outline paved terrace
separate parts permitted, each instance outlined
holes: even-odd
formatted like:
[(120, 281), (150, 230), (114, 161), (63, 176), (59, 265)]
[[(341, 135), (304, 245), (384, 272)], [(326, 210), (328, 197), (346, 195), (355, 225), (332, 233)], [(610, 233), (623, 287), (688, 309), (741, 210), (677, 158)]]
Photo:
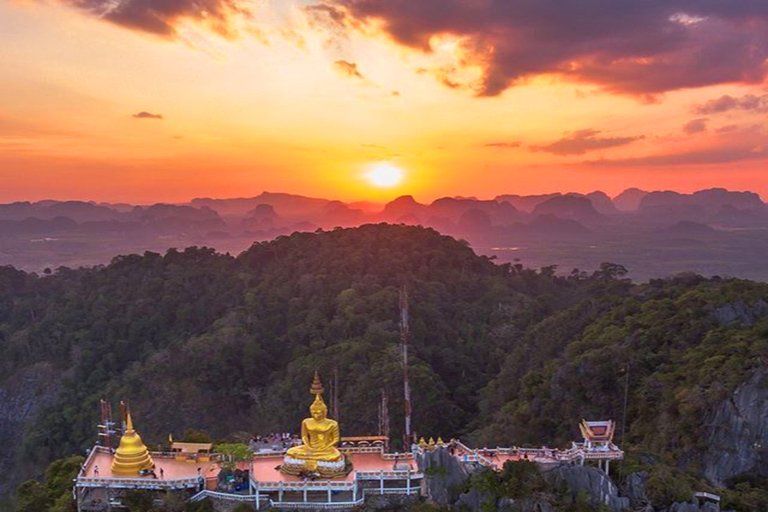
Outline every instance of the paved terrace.
[(200, 477), (204, 478), (206, 488), (214, 490), (220, 469), (217, 461), (199, 462), (191, 462), (176, 460), (173, 454), (155, 452), (151, 453), (156, 466), (154, 471), (158, 478), (150, 476), (136, 477), (125, 477), (112, 474), (111, 466), (114, 455), (107, 449), (102, 447), (94, 447), (76, 480), (77, 487), (141, 488), (150, 489), (175, 489), (198, 488), (200, 484)]

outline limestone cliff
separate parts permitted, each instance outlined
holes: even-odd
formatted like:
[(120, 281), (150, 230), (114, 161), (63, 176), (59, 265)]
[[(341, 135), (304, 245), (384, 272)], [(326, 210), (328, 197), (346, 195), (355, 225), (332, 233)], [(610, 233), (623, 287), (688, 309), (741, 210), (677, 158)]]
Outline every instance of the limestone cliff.
[(702, 457), (705, 477), (714, 485), (723, 486), (728, 479), (746, 473), (756, 473), (762, 476), (768, 476), (768, 371), (763, 370), (756, 373), (733, 392), (731, 396), (719, 403), (706, 419), (707, 431), (707, 448)]
[(26, 429), (41, 409), (51, 403), (57, 394), (60, 382), (60, 374), (48, 363), (37, 363), (7, 377), (0, 385), (0, 438), (4, 447), (0, 454), (0, 474), (5, 475), (0, 480), (0, 496), (12, 495), (17, 485), (21, 480), (32, 476), (35, 468), (31, 468), (20, 459), (21, 448)]

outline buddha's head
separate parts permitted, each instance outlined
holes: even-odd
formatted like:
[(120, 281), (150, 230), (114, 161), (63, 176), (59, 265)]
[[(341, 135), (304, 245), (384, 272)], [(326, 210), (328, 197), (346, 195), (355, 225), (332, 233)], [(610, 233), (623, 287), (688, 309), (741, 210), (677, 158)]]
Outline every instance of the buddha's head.
[(321, 395), (318, 394), (310, 408), (310, 412), (313, 419), (317, 421), (321, 421), (327, 418), (327, 407), (323, 400)]

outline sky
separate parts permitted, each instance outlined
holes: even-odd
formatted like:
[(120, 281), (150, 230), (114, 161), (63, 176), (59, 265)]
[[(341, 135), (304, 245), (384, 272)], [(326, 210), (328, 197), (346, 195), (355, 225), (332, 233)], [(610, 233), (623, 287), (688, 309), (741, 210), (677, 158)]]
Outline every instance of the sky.
[[(755, 191), (768, 199), (768, 126), (768, 1), (751, 0), (290, 0), (0, 0), (0, 201), (70, 199), (118, 202), (180, 202), (196, 197), (251, 197), (265, 190), (339, 199), (383, 201), (408, 193), (423, 201), (454, 195), (490, 198), (500, 194), (603, 190), (612, 196), (629, 187), (691, 191), (715, 186)], [(402, 180), (372, 180), (381, 169), (398, 171)]]

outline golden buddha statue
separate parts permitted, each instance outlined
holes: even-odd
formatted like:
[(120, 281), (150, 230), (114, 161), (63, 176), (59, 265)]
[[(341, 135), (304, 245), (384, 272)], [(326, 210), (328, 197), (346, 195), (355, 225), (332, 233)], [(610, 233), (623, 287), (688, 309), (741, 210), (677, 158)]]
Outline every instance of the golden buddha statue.
[(111, 467), (112, 474), (116, 476), (121, 476), (134, 477), (139, 476), (141, 470), (146, 470), (154, 467), (154, 463), (147, 448), (143, 443), (140, 437), (133, 427), (130, 411), (127, 411), (126, 424), (126, 430), (115, 453)]
[(322, 398), (323, 388), (318, 374), (315, 372), (310, 392), (315, 395), (315, 399), (310, 408), (311, 417), (302, 420), (301, 431), (302, 444), (291, 448), (287, 451), (281, 471), (287, 474), (298, 475), (304, 473), (316, 473), (325, 477), (344, 476), (350, 472), (352, 466), (348, 466), (344, 457), (337, 447), (340, 441), (340, 432), (338, 423), (331, 419), (327, 418), (327, 407)]

